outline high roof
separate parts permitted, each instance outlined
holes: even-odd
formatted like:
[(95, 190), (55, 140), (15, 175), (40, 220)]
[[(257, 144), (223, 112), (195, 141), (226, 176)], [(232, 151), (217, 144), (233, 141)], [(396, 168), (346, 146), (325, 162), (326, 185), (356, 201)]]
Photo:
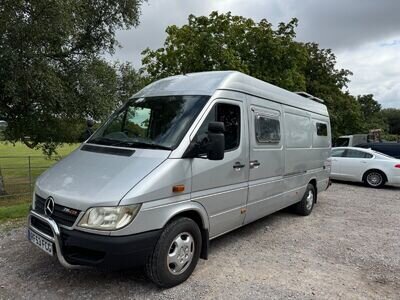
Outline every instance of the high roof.
[(143, 97), (177, 95), (212, 95), (218, 90), (224, 90), (237, 91), (263, 98), (276, 102), (303, 109), (324, 115), (328, 114), (325, 105), (316, 101), (309, 99), (255, 78), (236, 71), (213, 71), (211, 72), (204, 72), (173, 76), (159, 80), (147, 86), (133, 96), (134, 98)]

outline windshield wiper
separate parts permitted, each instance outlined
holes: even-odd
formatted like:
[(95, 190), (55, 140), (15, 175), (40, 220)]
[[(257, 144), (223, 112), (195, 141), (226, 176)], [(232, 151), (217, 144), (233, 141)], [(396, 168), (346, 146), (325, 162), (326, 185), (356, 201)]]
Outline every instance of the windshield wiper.
[(148, 148), (157, 149), (168, 150), (172, 150), (172, 148), (170, 147), (164, 146), (159, 144), (142, 142), (134, 141), (119, 141), (116, 143), (114, 143), (109, 146), (124, 146), (131, 147)]

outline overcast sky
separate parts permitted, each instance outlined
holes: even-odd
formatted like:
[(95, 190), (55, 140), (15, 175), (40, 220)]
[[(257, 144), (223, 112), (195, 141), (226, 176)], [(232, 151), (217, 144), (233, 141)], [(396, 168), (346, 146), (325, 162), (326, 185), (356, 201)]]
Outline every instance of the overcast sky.
[(230, 11), (234, 14), (252, 18), (257, 21), (263, 18), (276, 25), (280, 22), (287, 22), (293, 17), (299, 18), (299, 26), (297, 30), (297, 40), (307, 42), (318, 42), (322, 48), (332, 48), (337, 57), (338, 67), (351, 70), (354, 74), (351, 78), (349, 89), (353, 95), (372, 93), (383, 107), (395, 107), (400, 108), (400, 0), (271, 0), (150, 0), (142, 6), (141, 24), (135, 29), (120, 32), (116, 35), (123, 48), (118, 49), (112, 59), (123, 61), (131, 61), (137, 68), (141, 66), (141, 51), (147, 47), (154, 49), (161, 47), (166, 37), (165, 28), (171, 24), (182, 25), (187, 23), (188, 14), (201, 15), (207, 15), (212, 11), (226, 12)]

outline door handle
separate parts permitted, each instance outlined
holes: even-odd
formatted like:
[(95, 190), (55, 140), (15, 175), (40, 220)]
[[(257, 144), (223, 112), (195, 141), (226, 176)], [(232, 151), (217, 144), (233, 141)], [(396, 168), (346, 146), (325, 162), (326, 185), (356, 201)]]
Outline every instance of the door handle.
[(255, 168), (255, 169), (259, 167), (260, 166), (260, 162), (257, 160), (253, 160), (255, 161), (250, 161), (250, 168)]
[(234, 166), (232, 167), (236, 170), (234, 171), (240, 171), (243, 167), (244, 169), (245, 165), (240, 163), (241, 162), (236, 162)]

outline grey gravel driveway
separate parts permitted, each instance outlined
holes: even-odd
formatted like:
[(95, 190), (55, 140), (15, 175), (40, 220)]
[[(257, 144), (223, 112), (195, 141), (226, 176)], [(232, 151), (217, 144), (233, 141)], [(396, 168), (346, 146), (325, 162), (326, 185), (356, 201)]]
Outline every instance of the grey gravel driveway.
[(32, 298), (43, 299), (67, 299), (71, 298), (100, 299), (128, 298), (133, 299), (322, 299), (385, 299), (400, 299), (400, 188), (388, 188), (376, 190), (353, 184), (334, 183), (329, 190), (320, 194), (319, 201), (312, 214), (307, 217), (300, 217), (285, 211), (276, 213), (211, 242), (209, 261), (201, 260), (191, 278), (183, 284), (168, 290), (159, 289), (149, 282), (140, 271), (105, 273), (95, 270), (70, 271), (63, 268), (54, 260), (26, 241), (26, 229), (21, 224), (15, 229), (0, 228), (0, 299)]

